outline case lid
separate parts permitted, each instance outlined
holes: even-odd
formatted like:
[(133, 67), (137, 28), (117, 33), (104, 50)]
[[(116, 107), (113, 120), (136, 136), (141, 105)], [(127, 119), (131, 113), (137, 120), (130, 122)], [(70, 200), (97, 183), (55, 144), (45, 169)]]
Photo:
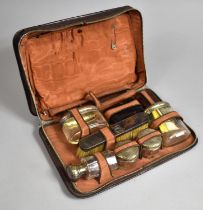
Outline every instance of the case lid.
[(68, 19), (24, 29), (16, 33), (13, 43), (16, 56), (18, 63), (30, 110), (33, 115), (39, 113), (40, 119), (48, 119), (52, 118), (54, 113), (82, 104), (88, 100), (88, 94), (91, 90), (97, 97), (100, 97), (123, 90), (141, 88), (146, 82), (146, 76), (143, 53), (142, 20), (140, 12), (127, 6), (69, 19)]

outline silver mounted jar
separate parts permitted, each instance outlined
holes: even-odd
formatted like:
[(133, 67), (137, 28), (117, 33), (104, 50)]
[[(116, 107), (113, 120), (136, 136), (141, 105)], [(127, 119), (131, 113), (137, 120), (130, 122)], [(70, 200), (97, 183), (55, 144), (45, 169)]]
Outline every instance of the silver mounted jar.
[[(78, 111), (85, 122), (89, 128), (90, 133), (92, 133), (104, 127), (108, 126), (108, 124), (107, 122), (96, 106), (90, 105), (86, 105), (88, 106), (83, 106), (78, 108)], [(62, 125), (62, 129), (65, 136), (69, 143), (74, 144), (78, 144), (79, 140), (81, 137), (81, 129), (77, 121), (71, 113), (72, 112), (69, 112), (63, 116), (60, 122)]]
[[(116, 153), (116, 157), (119, 165), (119, 167), (126, 167), (131, 166), (136, 163), (136, 162), (139, 158), (139, 146), (138, 144), (136, 145), (130, 146)], [(133, 141), (127, 140), (123, 141), (121, 141), (116, 143), (116, 149), (118, 149), (118, 148), (131, 142)]]
[[(163, 140), (163, 146), (165, 146), (166, 147), (175, 145), (185, 140), (190, 135), (190, 131), (189, 130), (181, 119), (176, 117), (174, 117), (170, 119), (165, 121), (159, 125), (159, 130), (161, 131)], [(149, 120), (152, 122), (152, 121), (157, 119), (168, 113), (172, 112), (173, 110), (169, 103), (165, 102), (158, 102), (154, 104), (146, 109), (145, 112), (149, 116)]]
[[(87, 179), (91, 179), (96, 178), (100, 176), (100, 167), (98, 162), (95, 156), (91, 155), (93, 156), (88, 156), (81, 159), (81, 164), (77, 165), (71, 165), (67, 166), (66, 171), (68, 176), (72, 181), (76, 181), (80, 178), (83, 177)], [(103, 151), (102, 154), (106, 160), (111, 171), (115, 170), (119, 167), (118, 166), (117, 160), (113, 152), (106, 150), (108, 151)]]
[(147, 140), (143, 142), (140, 142), (141, 138), (142, 138), (150, 134), (159, 131), (157, 131), (153, 129), (148, 128), (139, 132), (137, 137), (137, 141), (141, 146), (141, 156), (145, 158), (151, 158), (157, 153), (158, 153), (161, 148), (162, 144), (162, 137), (160, 132), (158, 135), (154, 136)]

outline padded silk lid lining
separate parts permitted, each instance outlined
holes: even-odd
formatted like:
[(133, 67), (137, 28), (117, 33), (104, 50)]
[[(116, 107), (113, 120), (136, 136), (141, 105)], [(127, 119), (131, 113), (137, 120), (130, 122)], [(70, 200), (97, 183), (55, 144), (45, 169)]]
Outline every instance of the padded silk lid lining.
[(87, 94), (91, 91), (98, 97), (103, 96), (118, 91), (133, 88), (138, 88), (144, 85), (146, 80), (143, 58), (142, 45), (142, 35), (141, 16), (135, 11), (131, 11), (101, 22), (91, 24), (79, 27), (70, 28), (33, 36), (27, 35), (22, 39), (20, 46), (20, 52), (23, 65), (33, 91), (39, 112), (49, 111), (53, 109), (62, 109), (71, 108), (85, 102)]

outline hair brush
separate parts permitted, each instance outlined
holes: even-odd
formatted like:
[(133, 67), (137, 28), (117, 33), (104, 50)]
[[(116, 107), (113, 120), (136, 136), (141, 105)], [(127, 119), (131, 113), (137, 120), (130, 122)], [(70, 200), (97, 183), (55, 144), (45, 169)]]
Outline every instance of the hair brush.
[[(133, 140), (141, 130), (148, 128), (148, 119), (145, 113), (143, 112), (139, 112), (125, 119), (124, 119), (119, 122), (109, 126), (109, 128), (112, 133), (115, 137), (116, 142), (118, 142), (126, 140)], [(97, 152), (101, 152), (105, 149), (106, 139), (102, 132), (100, 131), (83, 138), (79, 141), (79, 146), (77, 152), (77, 156), (79, 157), (83, 157), (91, 155)]]

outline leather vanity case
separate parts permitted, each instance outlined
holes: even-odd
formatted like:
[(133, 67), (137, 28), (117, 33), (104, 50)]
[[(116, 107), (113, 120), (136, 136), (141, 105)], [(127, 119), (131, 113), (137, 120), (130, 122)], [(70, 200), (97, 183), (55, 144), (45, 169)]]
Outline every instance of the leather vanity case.
[[(68, 190), (77, 197), (87, 197), (107, 189), (124, 181), (136, 176), (181, 154), (193, 147), (197, 142), (197, 137), (191, 128), (185, 123), (191, 134), (182, 142), (170, 147), (163, 147), (158, 154), (151, 158), (141, 158), (131, 167), (118, 169), (109, 173), (109, 169), (103, 162), (99, 162), (101, 173), (99, 178), (93, 179), (87, 179), (81, 178), (76, 181), (72, 181), (67, 174), (66, 168), (68, 165), (78, 163), (79, 159), (76, 155), (76, 145), (69, 144), (66, 140), (61, 128), (61, 124), (59, 120), (64, 112), (84, 105), (89, 102), (100, 108), (104, 105), (106, 100), (119, 97), (124, 96), (133, 91), (137, 93), (144, 90), (153, 91), (150, 89), (146, 89), (146, 74), (144, 62), (143, 47), (142, 18), (140, 12), (128, 6), (127, 6), (62, 20), (21, 30), (16, 33), (13, 40), (14, 49), (18, 64), (30, 111), (35, 116), (39, 118), (41, 125), (39, 132), (51, 158), (52, 159)], [(171, 117), (179, 115), (173, 112)], [(168, 119), (168, 114), (164, 119)], [(159, 97), (154, 93), (158, 99)]]

